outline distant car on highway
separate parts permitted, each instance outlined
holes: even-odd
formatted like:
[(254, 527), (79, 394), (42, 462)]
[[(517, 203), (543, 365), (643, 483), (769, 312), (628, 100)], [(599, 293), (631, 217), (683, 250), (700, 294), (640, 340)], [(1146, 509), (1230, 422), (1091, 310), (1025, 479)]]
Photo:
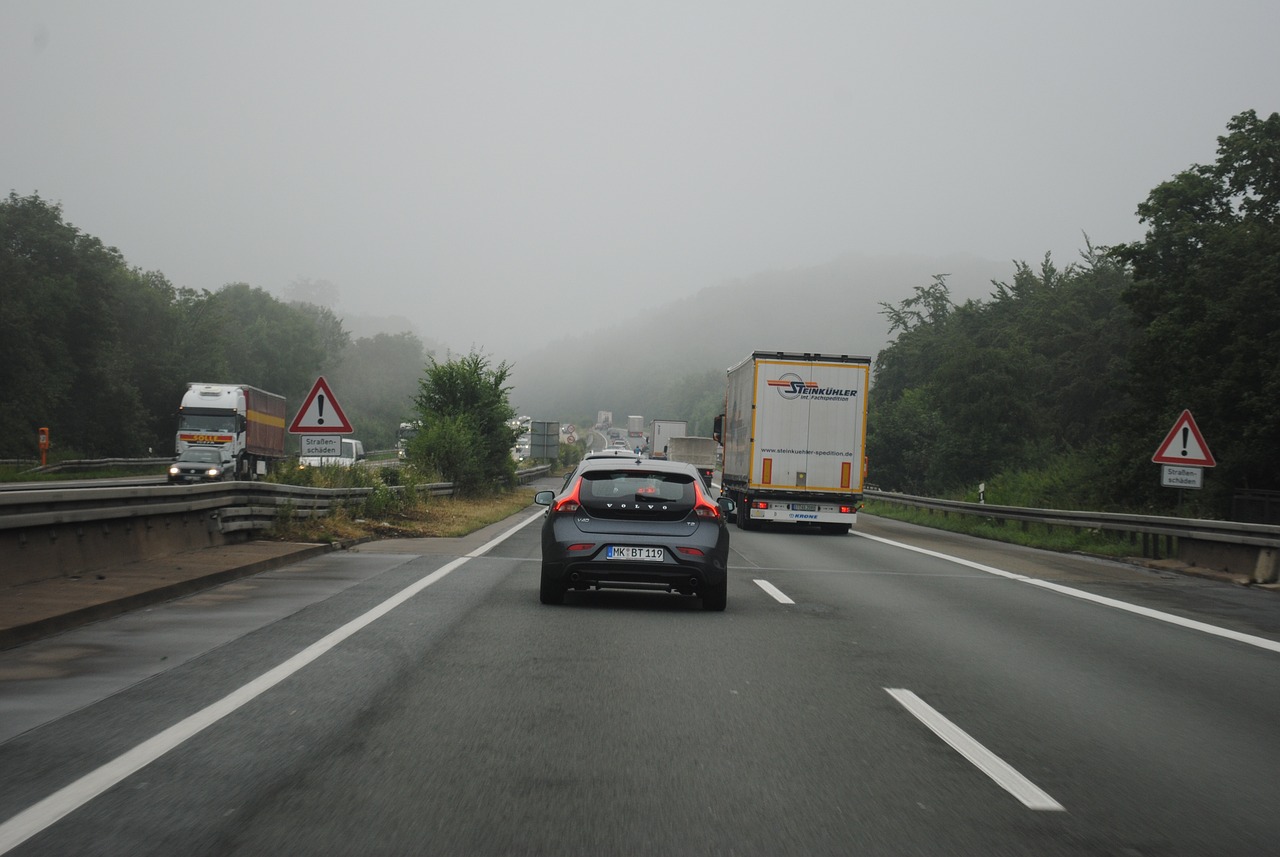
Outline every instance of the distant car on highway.
[(222, 481), (232, 469), (231, 463), (222, 461), (219, 447), (200, 447), (192, 446), (183, 451), (168, 469), (168, 483), (207, 482)]

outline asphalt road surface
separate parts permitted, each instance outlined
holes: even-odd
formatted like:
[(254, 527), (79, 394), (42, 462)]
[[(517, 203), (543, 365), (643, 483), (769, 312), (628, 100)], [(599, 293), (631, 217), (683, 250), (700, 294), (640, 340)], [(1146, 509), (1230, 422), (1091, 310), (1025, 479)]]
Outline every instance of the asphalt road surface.
[(703, 614), (695, 598), (636, 592), (571, 593), (558, 608), (538, 604), (538, 509), (513, 517), (503, 538), (457, 557), (424, 540), (369, 543), (0, 654), (0, 855), (405, 854), (1262, 855), (1280, 852), (1280, 813), (1274, 808), (1280, 750), (1280, 603), (1277, 595), (1111, 563), (995, 545), (866, 517), (852, 535), (733, 530), (728, 611)]

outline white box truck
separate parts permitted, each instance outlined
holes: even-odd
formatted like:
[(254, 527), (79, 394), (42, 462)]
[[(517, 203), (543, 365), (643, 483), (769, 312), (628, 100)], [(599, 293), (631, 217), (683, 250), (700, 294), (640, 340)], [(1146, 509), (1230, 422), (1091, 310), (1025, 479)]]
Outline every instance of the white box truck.
[(727, 371), (725, 411), (717, 420), (716, 439), (723, 443), (722, 492), (737, 503), (736, 522), (741, 529), (752, 529), (765, 522), (818, 526), (828, 532), (847, 532), (856, 519), (862, 499), (865, 464), (867, 401), (871, 361), (869, 357), (825, 354), (757, 351)]
[(717, 466), (718, 445), (714, 438), (708, 437), (685, 436), (671, 438), (667, 454), (668, 460), (692, 464), (699, 472), (707, 488), (711, 488), (715, 470)]
[(656, 419), (651, 422), (648, 441), (650, 458), (666, 458), (670, 440), (674, 437), (682, 437), (688, 435), (687, 422), (683, 420), (674, 420)]

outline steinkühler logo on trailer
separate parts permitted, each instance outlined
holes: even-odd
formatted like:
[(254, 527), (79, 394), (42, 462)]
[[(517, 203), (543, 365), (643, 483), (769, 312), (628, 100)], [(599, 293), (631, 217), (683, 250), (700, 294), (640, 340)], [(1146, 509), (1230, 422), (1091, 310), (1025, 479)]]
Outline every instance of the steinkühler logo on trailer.
[(767, 380), (767, 385), (776, 388), (781, 396), (785, 399), (792, 400), (800, 398), (815, 400), (838, 401), (845, 401), (857, 395), (857, 389), (822, 387), (816, 382), (805, 381), (794, 373), (784, 373), (776, 379)]

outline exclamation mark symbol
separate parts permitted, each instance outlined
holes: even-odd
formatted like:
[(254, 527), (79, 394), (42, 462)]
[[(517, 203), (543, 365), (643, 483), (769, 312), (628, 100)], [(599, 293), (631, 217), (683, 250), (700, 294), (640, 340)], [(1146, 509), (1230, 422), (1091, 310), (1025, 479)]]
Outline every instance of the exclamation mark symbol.
[[(317, 397), (318, 410), (319, 416), (317, 420), (317, 425), (324, 425), (324, 420), (323, 414), (324, 410), (324, 403), (325, 399), (323, 394), (318, 394)], [(1185, 448), (1182, 454), (1186, 455)], [(1185, 430), (1184, 428), (1184, 439), (1185, 437)], [(1184, 440), (1184, 447), (1185, 445), (1185, 438)]]
[(1182, 427), (1182, 449), (1181, 453), (1184, 457), (1188, 456), (1188, 449), (1189, 427)]

